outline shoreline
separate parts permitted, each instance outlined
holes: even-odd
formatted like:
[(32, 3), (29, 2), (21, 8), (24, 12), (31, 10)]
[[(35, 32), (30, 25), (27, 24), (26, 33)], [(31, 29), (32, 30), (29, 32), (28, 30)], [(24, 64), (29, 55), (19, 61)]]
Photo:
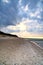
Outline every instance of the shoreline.
[(38, 43), (31, 41), (30, 42), (34, 44), (38, 47), (43, 50), (43, 49)]

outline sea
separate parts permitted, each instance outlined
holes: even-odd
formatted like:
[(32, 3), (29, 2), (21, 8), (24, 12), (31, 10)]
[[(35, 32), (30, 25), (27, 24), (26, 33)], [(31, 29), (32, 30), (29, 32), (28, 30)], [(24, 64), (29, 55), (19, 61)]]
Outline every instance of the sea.
[(38, 39), (29, 38), (27, 39), (34, 42), (43, 48), (43, 39)]
[(33, 41), (35, 42), (40, 46), (43, 48), (43, 41)]

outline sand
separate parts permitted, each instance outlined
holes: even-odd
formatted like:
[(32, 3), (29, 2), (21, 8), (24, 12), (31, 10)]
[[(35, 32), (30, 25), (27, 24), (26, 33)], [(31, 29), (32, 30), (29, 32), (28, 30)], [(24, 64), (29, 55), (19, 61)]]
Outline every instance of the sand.
[(0, 65), (43, 65), (43, 49), (42, 49), (32, 42), (25, 39), (19, 38), (12, 38), (8, 37), (10, 38), (7, 37), (3, 38), (5, 37), (1, 38), (0, 39)]

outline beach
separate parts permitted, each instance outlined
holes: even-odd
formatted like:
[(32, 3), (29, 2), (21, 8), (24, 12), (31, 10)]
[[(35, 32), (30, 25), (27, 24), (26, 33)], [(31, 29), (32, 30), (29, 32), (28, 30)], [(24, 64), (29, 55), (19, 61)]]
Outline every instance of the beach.
[(21, 38), (17, 37), (19, 38), (11, 37), (4, 37), (6, 38), (2, 37), (0, 39), (0, 65), (43, 65), (43, 50), (40, 46), (35, 44), (34, 42), (26, 40), (26, 39)]

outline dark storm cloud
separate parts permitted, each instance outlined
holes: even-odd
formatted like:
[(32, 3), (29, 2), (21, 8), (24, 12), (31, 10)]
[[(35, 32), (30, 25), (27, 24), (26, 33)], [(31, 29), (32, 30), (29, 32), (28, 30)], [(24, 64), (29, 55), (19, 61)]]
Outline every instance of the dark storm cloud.
[(0, 3), (0, 26), (4, 26), (11, 25), (15, 25), (17, 22), (17, 17), (18, 15), (17, 16), (18, 10), (17, 6), (18, 4), (18, 0), (10, 0), (10, 2), (8, 3), (4, 3), (3, 0), (1, 0)]

